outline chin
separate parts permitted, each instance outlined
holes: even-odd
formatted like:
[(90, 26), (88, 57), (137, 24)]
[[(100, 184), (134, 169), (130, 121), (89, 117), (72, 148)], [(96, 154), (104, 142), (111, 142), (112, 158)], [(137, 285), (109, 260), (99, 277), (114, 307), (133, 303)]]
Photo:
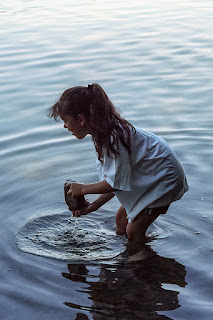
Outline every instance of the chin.
[(86, 134), (80, 137), (76, 137), (81, 140), (85, 138), (88, 134), (87, 132)]
[(85, 138), (85, 136), (79, 136), (81, 137), (77, 136), (74, 136), (79, 140), (81, 140)]

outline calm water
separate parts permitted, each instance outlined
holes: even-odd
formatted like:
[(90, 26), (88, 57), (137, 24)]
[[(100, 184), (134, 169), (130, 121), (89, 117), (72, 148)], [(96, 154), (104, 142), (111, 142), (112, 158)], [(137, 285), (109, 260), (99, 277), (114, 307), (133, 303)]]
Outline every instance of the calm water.
[[(0, 82), (1, 104), (0, 131), (1, 227), (0, 261), (1, 271), (1, 320), (72, 319), (140, 319), (211, 320), (213, 312), (213, 203), (212, 199), (213, 187), (213, 111), (212, 76), (213, 70), (212, 1), (188, 0), (134, 1), (76, 1), (72, 0), (50, 1), (11, 0), (0, 5)], [(139, 262), (127, 262), (125, 240), (114, 233), (114, 217), (118, 202), (114, 199), (98, 211), (76, 221), (72, 220), (63, 199), (63, 184), (67, 177), (90, 183), (97, 181), (94, 148), (89, 137), (80, 142), (63, 129), (63, 125), (46, 117), (46, 109), (52, 105), (66, 88), (76, 85), (86, 85), (95, 82), (100, 83), (126, 118), (134, 124), (159, 134), (168, 141), (183, 162), (191, 190), (180, 201), (173, 204), (167, 214), (158, 219), (151, 229), (158, 235), (157, 240), (144, 248), (144, 255), (149, 257)], [(25, 253), (17, 248), (16, 241), (17, 233), (23, 250), (36, 254)]]

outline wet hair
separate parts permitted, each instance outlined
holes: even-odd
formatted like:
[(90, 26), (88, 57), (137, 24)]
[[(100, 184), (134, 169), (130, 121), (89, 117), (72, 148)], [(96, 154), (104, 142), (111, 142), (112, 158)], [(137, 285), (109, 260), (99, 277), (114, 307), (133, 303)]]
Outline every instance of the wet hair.
[(98, 159), (103, 163), (104, 154), (112, 158), (115, 154), (119, 154), (119, 140), (126, 149), (127, 149), (129, 154), (131, 153), (131, 131), (135, 132), (135, 128), (128, 121), (121, 117), (118, 111), (100, 85), (96, 84), (92, 84), (87, 87), (79, 86), (68, 89), (63, 93), (59, 101), (50, 108), (48, 116), (53, 118), (57, 121), (59, 121), (61, 117), (71, 116), (77, 120), (78, 113), (84, 115), (98, 155)]

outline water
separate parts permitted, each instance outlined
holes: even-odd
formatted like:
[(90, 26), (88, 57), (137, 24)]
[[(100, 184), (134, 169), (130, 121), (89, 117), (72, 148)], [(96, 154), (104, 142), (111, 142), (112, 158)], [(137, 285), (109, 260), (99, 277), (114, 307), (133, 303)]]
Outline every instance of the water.
[[(0, 119), (1, 239), (0, 251), (1, 261), (1, 318), (5, 320), (18, 319), (144, 319), (212, 319), (213, 244), (212, 239), (213, 228), (212, 197), (213, 129), (212, 76), (213, 58), (212, 15), (213, 9), (211, 1), (166, 1), (84, 1), (63, 0), (59, 2), (12, 0), (0, 6), (0, 71), (1, 115)], [(94, 148), (89, 137), (80, 142), (63, 129), (63, 125), (46, 117), (46, 109), (52, 105), (66, 88), (76, 85), (86, 85), (95, 82), (100, 83), (126, 118), (134, 124), (159, 134), (168, 141), (183, 163), (188, 179), (190, 190), (181, 201), (173, 204), (166, 215), (159, 218), (151, 229), (158, 235), (156, 241), (143, 249), (141, 261), (127, 263), (125, 253), (125, 240), (115, 238), (114, 230), (114, 214), (119, 204), (114, 198), (98, 212), (90, 214), (85, 221), (81, 218), (75, 232), (83, 234), (83, 240), (79, 241), (83, 248), (71, 253), (76, 258), (61, 257), (62, 261), (20, 251), (16, 244), (17, 236), (29, 221), (46, 222), (48, 233), (41, 229), (30, 229), (34, 234), (40, 231), (45, 240), (39, 254), (46, 252), (61, 254), (54, 241), (63, 231), (72, 232), (74, 224), (68, 222), (70, 215), (63, 198), (63, 183), (69, 178), (88, 183), (97, 181)], [(63, 240), (58, 247), (67, 244)], [(90, 236), (85, 239), (86, 231)]]
[(18, 231), (16, 243), (19, 249), (26, 252), (60, 260), (72, 262), (88, 261), (90, 262), (95, 261), (99, 262), (115, 258), (125, 251), (125, 238), (116, 236), (115, 231), (104, 228), (102, 224), (89, 217), (85, 217), (82, 219), (73, 218), (68, 220), (67, 213), (61, 213), (56, 214), (44, 214), (40, 217), (29, 221)]

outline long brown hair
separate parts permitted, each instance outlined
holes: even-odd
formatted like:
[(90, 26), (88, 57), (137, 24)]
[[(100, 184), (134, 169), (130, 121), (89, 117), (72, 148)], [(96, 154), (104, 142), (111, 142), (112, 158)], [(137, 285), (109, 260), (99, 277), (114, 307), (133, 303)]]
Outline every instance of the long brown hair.
[(129, 155), (131, 152), (131, 131), (135, 132), (135, 128), (128, 121), (121, 117), (116, 108), (110, 100), (105, 92), (99, 84), (93, 84), (86, 87), (78, 86), (66, 90), (61, 96), (60, 100), (49, 109), (49, 117), (53, 117), (56, 121), (60, 120), (61, 116), (72, 116), (73, 118), (77, 118), (78, 114), (83, 114), (85, 117), (98, 155), (98, 159), (102, 162), (105, 153), (108, 157), (113, 157), (114, 154), (119, 154), (119, 140), (128, 151)]

